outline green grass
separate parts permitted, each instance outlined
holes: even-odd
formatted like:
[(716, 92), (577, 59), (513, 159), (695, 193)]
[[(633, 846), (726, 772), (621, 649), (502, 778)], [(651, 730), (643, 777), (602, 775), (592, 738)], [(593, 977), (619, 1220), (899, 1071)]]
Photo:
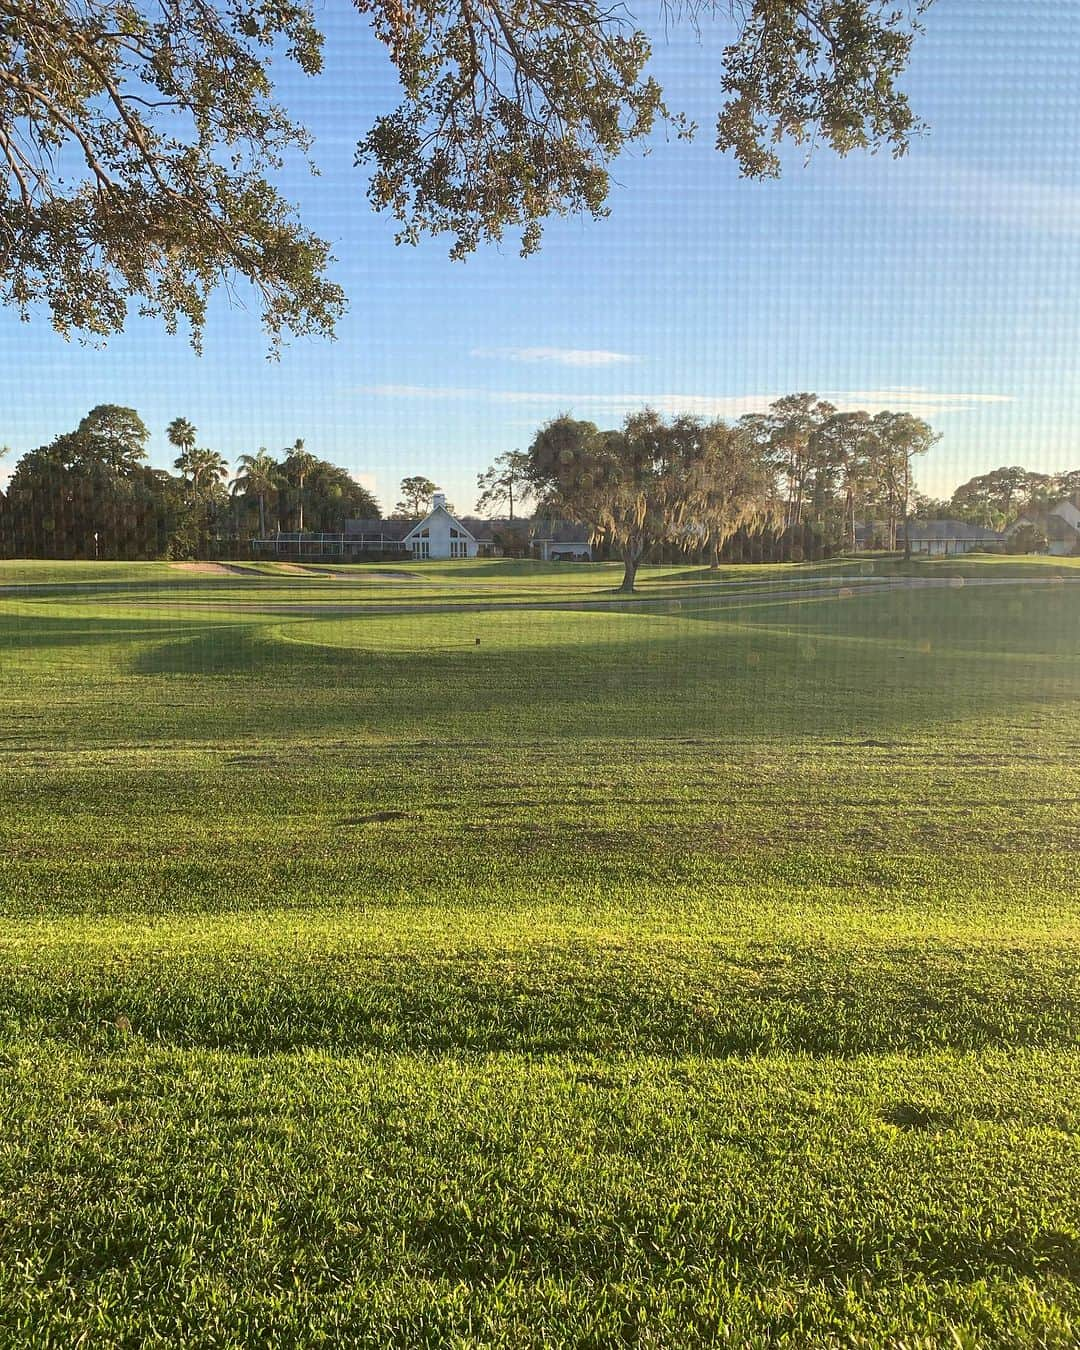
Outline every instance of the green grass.
[(1071, 560), (962, 559), (792, 568), (648, 569), (634, 603), (615, 596), (618, 568), (499, 563), (356, 570), (345, 580), (261, 566), (249, 576), (204, 576), (158, 564), (0, 564), (0, 652), (0, 1344), (7, 1346), (895, 1346), (1074, 1346), (1080, 1338), (1080, 720), (1080, 585), (881, 587), (888, 578), (1069, 578)]

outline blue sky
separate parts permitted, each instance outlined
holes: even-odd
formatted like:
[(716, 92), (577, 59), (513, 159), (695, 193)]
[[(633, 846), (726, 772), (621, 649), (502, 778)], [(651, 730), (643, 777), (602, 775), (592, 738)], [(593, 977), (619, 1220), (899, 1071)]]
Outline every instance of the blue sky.
[[(392, 507), (403, 475), (426, 472), (464, 509), (473, 505), (475, 475), (503, 450), (526, 446), (538, 425), (563, 410), (611, 426), (635, 406), (733, 417), (788, 392), (810, 390), (850, 407), (911, 409), (944, 434), (917, 472), (922, 489), (941, 496), (970, 475), (1006, 462), (1044, 471), (1080, 466), (1077, 395), (1080, 354), (1080, 145), (1080, 6), (1047, 0), (936, 0), (905, 87), (930, 129), (906, 158), (790, 154), (780, 182), (749, 183), (711, 146), (725, 25), (656, 32), (654, 67), (672, 101), (703, 127), (693, 146), (657, 136), (648, 156), (629, 154), (616, 165), (608, 219), (551, 222), (540, 255), (522, 260), (513, 240), (452, 264), (446, 240), (395, 248), (393, 220), (372, 215), (353, 158), (355, 141), (397, 95), (386, 60), (350, 4), (325, 0), (319, 16), (328, 34), (326, 74), (317, 81), (282, 77), (283, 100), (315, 132), (320, 178), (293, 169), (284, 184), (310, 226), (331, 240), (351, 308), (334, 343), (299, 339), (270, 363), (256, 312), (213, 303), (202, 358), (153, 322), (137, 319), (102, 351), (60, 339), (42, 315), (29, 324), (0, 313), (0, 439), (17, 455), (70, 428), (96, 402), (134, 405), (152, 430), (152, 461), (172, 460), (163, 429), (178, 414), (195, 422), (201, 441), (231, 458), (264, 445), (275, 452), (301, 435), (312, 452), (347, 466)], [(641, 0), (640, 21), (656, 19), (654, 0)]]

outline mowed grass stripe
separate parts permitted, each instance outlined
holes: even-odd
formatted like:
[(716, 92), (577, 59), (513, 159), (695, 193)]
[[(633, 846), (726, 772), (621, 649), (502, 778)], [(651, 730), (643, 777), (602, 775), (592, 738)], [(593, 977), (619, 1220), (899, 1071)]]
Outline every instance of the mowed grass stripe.
[[(581, 623), (558, 612), (472, 616), (449, 649), (438, 630), (446, 615), (355, 621), (356, 647), (342, 621), (327, 621), (325, 643), (307, 616), (295, 619), (309, 649), (298, 653), (280, 618), (197, 625), (147, 619), (143, 641), (90, 614), (41, 623), (17, 615), (4, 624), (9, 637), (0, 656), (6, 691), (0, 733), (9, 748), (234, 741), (290, 743), (318, 737), (373, 744), (423, 739), (438, 744), (543, 740), (560, 747), (583, 738), (630, 739), (682, 736), (801, 740), (809, 736), (917, 736), (958, 719), (1021, 719), (1031, 709), (1072, 706), (1080, 679), (1070, 648), (1080, 627), (1080, 589), (1050, 588), (1038, 600), (997, 591), (900, 593), (848, 602), (779, 605), (762, 632), (766, 610), (752, 610), (753, 628), (742, 628), (737, 618), (686, 621), (673, 638), (667, 634), (671, 620), (618, 615)], [(617, 625), (613, 642), (599, 637), (608, 621)]]
[(1074, 1198), (1080, 1122), (1071, 1095), (1080, 1059), (1041, 1052), (882, 1058), (839, 1062), (774, 1057), (750, 1062), (491, 1058), (476, 1063), (395, 1055), (249, 1057), (130, 1048), (104, 1057), (63, 1045), (12, 1043), (0, 1068), (8, 1110), (0, 1190), (7, 1250), (26, 1254), (8, 1265), (0, 1328), (8, 1344), (33, 1344), (93, 1327), (111, 1344), (502, 1346), (569, 1344), (927, 1345), (958, 1343), (1063, 1347), (1073, 1344), (1080, 1311)]
[[(6, 1345), (425, 1346), (1072, 1346), (1080, 1339), (1077, 1092), (1080, 1021), (1080, 661), (1080, 592), (1070, 585), (951, 587), (812, 598), (819, 569), (660, 569), (644, 573), (645, 606), (452, 614), (436, 612), (452, 595), (575, 602), (612, 583), (613, 570), (487, 564), (341, 583), (260, 567), (261, 581), (109, 569), (106, 589), (79, 592), (79, 567), (52, 569), (58, 595), (0, 599), (0, 1078), (0, 1342)], [(289, 604), (351, 592), (386, 603), (427, 586), (431, 612), (346, 618), (151, 607), (141, 601), (271, 596)], [(738, 577), (805, 590), (803, 601), (719, 598)], [(1007, 561), (948, 560), (950, 575), (1008, 577)], [(928, 562), (907, 575), (946, 576)]]
[(811, 944), (781, 939), (751, 943), (628, 939), (621, 943), (565, 934), (502, 948), (490, 939), (456, 951), (418, 945), (387, 952), (375, 935), (330, 947), (307, 941), (296, 915), (277, 942), (255, 950), (230, 943), (150, 950), (55, 947), (20, 951), (0, 964), (0, 1000), (12, 1034), (64, 1035), (108, 1046), (116, 1039), (118, 1026), (154, 1042), (221, 1047), (256, 1053), (301, 1047), (464, 1052), (715, 1055), (791, 1052), (836, 1055), (1015, 1045), (1076, 1047), (1080, 1042), (1080, 962), (1075, 944), (1001, 942), (994, 944), (899, 943)]

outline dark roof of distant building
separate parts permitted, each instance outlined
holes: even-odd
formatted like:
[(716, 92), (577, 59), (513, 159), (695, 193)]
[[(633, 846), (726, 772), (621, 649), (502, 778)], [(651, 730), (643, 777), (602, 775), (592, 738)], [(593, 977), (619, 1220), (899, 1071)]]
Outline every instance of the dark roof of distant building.
[(1045, 531), (1047, 538), (1061, 540), (1077, 538), (1077, 530), (1063, 517), (1055, 512), (1050, 512), (1046, 518), (1045, 525)]
[(460, 515), (454, 517), (460, 524), (464, 526), (478, 543), (487, 543), (494, 542), (493, 527), (499, 523), (485, 520), (477, 517)]
[(988, 542), (999, 542), (1004, 536), (991, 528), (952, 518), (945, 519), (913, 520), (909, 522), (909, 532), (911, 540), (947, 539), (976, 540), (984, 540)]
[(549, 526), (538, 524), (533, 539), (538, 542), (569, 543), (589, 544), (590, 540), (589, 532), (584, 526), (563, 522), (557, 522)]
[(345, 520), (345, 533), (350, 536), (369, 535), (378, 535), (394, 541), (402, 541), (414, 527), (415, 521), (399, 518), (366, 518)]
[[(927, 520), (910, 520), (908, 528), (911, 541), (948, 540), (999, 542), (1004, 538), (1002, 534), (987, 527), (951, 518)], [(885, 532), (885, 526), (881, 521), (856, 524), (856, 538), (863, 540)], [(897, 528), (898, 538), (903, 538), (903, 522)]]

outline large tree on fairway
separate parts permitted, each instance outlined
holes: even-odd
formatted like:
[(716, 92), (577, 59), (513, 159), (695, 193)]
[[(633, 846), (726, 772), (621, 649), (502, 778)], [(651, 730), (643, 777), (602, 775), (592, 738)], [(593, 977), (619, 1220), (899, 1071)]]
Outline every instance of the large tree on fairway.
[(505, 505), (508, 509), (508, 517), (511, 523), (514, 519), (515, 501), (519, 507), (522, 501), (528, 494), (530, 486), (528, 475), (529, 457), (525, 452), (514, 450), (499, 455), (488, 469), (477, 476), (477, 485), (480, 492), (475, 508), (481, 515), (492, 515)]
[(717, 420), (702, 427), (703, 456), (698, 472), (697, 499), (694, 505), (695, 529), (711, 547), (711, 568), (718, 569), (721, 548), (738, 532), (752, 535), (770, 527), (775, 528), (782, 519), (782, 507), (772, 466), (743, 427), (730, 427)]
[(909, 413), (883, 411), (872, 417), (871, 462), (883, 489), (888, 509), (888, 548), (896, 550), (897, 522), (902, 525), (903, 553), (906, 561), (911, 557), (910, 530), (910, 500), (913, 488), (912, 461), (915, 456), (925, 454), (940, 438), (924, 420)]
[[(3, 0), (0, 4), (0, 300), (27, 316), (36, 301), (46, 305), (58, 330), (102, 337), (121, 330), (130, 304), (162, 318), (169, 331), (186, 321), (198, 346), (211, 291), (242, 277), (255, 288), (272, 343), (286, 333), (330, 333), (345, 303), (340, 287), (327, 279), (328, 245), (306, 229), (271, 181), (287, 155), (309, 151), (309, 134), (276, 102), (271, 63), (289, 61), (309, 77), (322, 70), (322, 39), (311, 0), (169, 0)], [(649, 72), (650, 44), (629, 9), (600, 0), (353, 0), (393, 67), (402, 99), (360, 134), (356, 159), (369, 170), (368, 197), (400, 222), (400, 241), (446, 233), (457, 257), (511, 229), (520, 233), (523, 253), (536, 248), (544, 219), (569, 212), (606, 213), (612, 160), (665, 118), (680, 136), (694, 132)], [(718, 81), (722, 98), (714, 138), (750, 178), (776, 175), (780, 140), (903, 152), (918, 123), (899, 87), (925, 0), (660, 0), (666, 16), (701, 23), (714, 14), (732, 25)]]
[(266, 503), (269, 496), (278, 490), (280, 483), (280, 465), (262, 446), (256, 455), (244, 454), (238, 459), (237, 466), (240, 471), (232, 481), (231, 486), (234, 496), (241, 495), (255, 498), (258, 504), (260, 532), (260, 537), (266, 537)]
[(529, 449), (530, 475), (545, 514), (564, 516), (588, 527), (595, 538), (604, 537), (618, 552), (625, 566), (621, 590), (632, 594), (639, 564), (649, 548), (666, 542), (696, 548), (718, 545), (741, 528), (753, 529), (766, 522), (773, 512), (772, 475), (752, 437), (718, 422), (707, 423), (685, 415), (666, 422), (652, 409), (628, 416), (621, 430), (600, 432), (593, 424), (562, 416), (542, 427)]

